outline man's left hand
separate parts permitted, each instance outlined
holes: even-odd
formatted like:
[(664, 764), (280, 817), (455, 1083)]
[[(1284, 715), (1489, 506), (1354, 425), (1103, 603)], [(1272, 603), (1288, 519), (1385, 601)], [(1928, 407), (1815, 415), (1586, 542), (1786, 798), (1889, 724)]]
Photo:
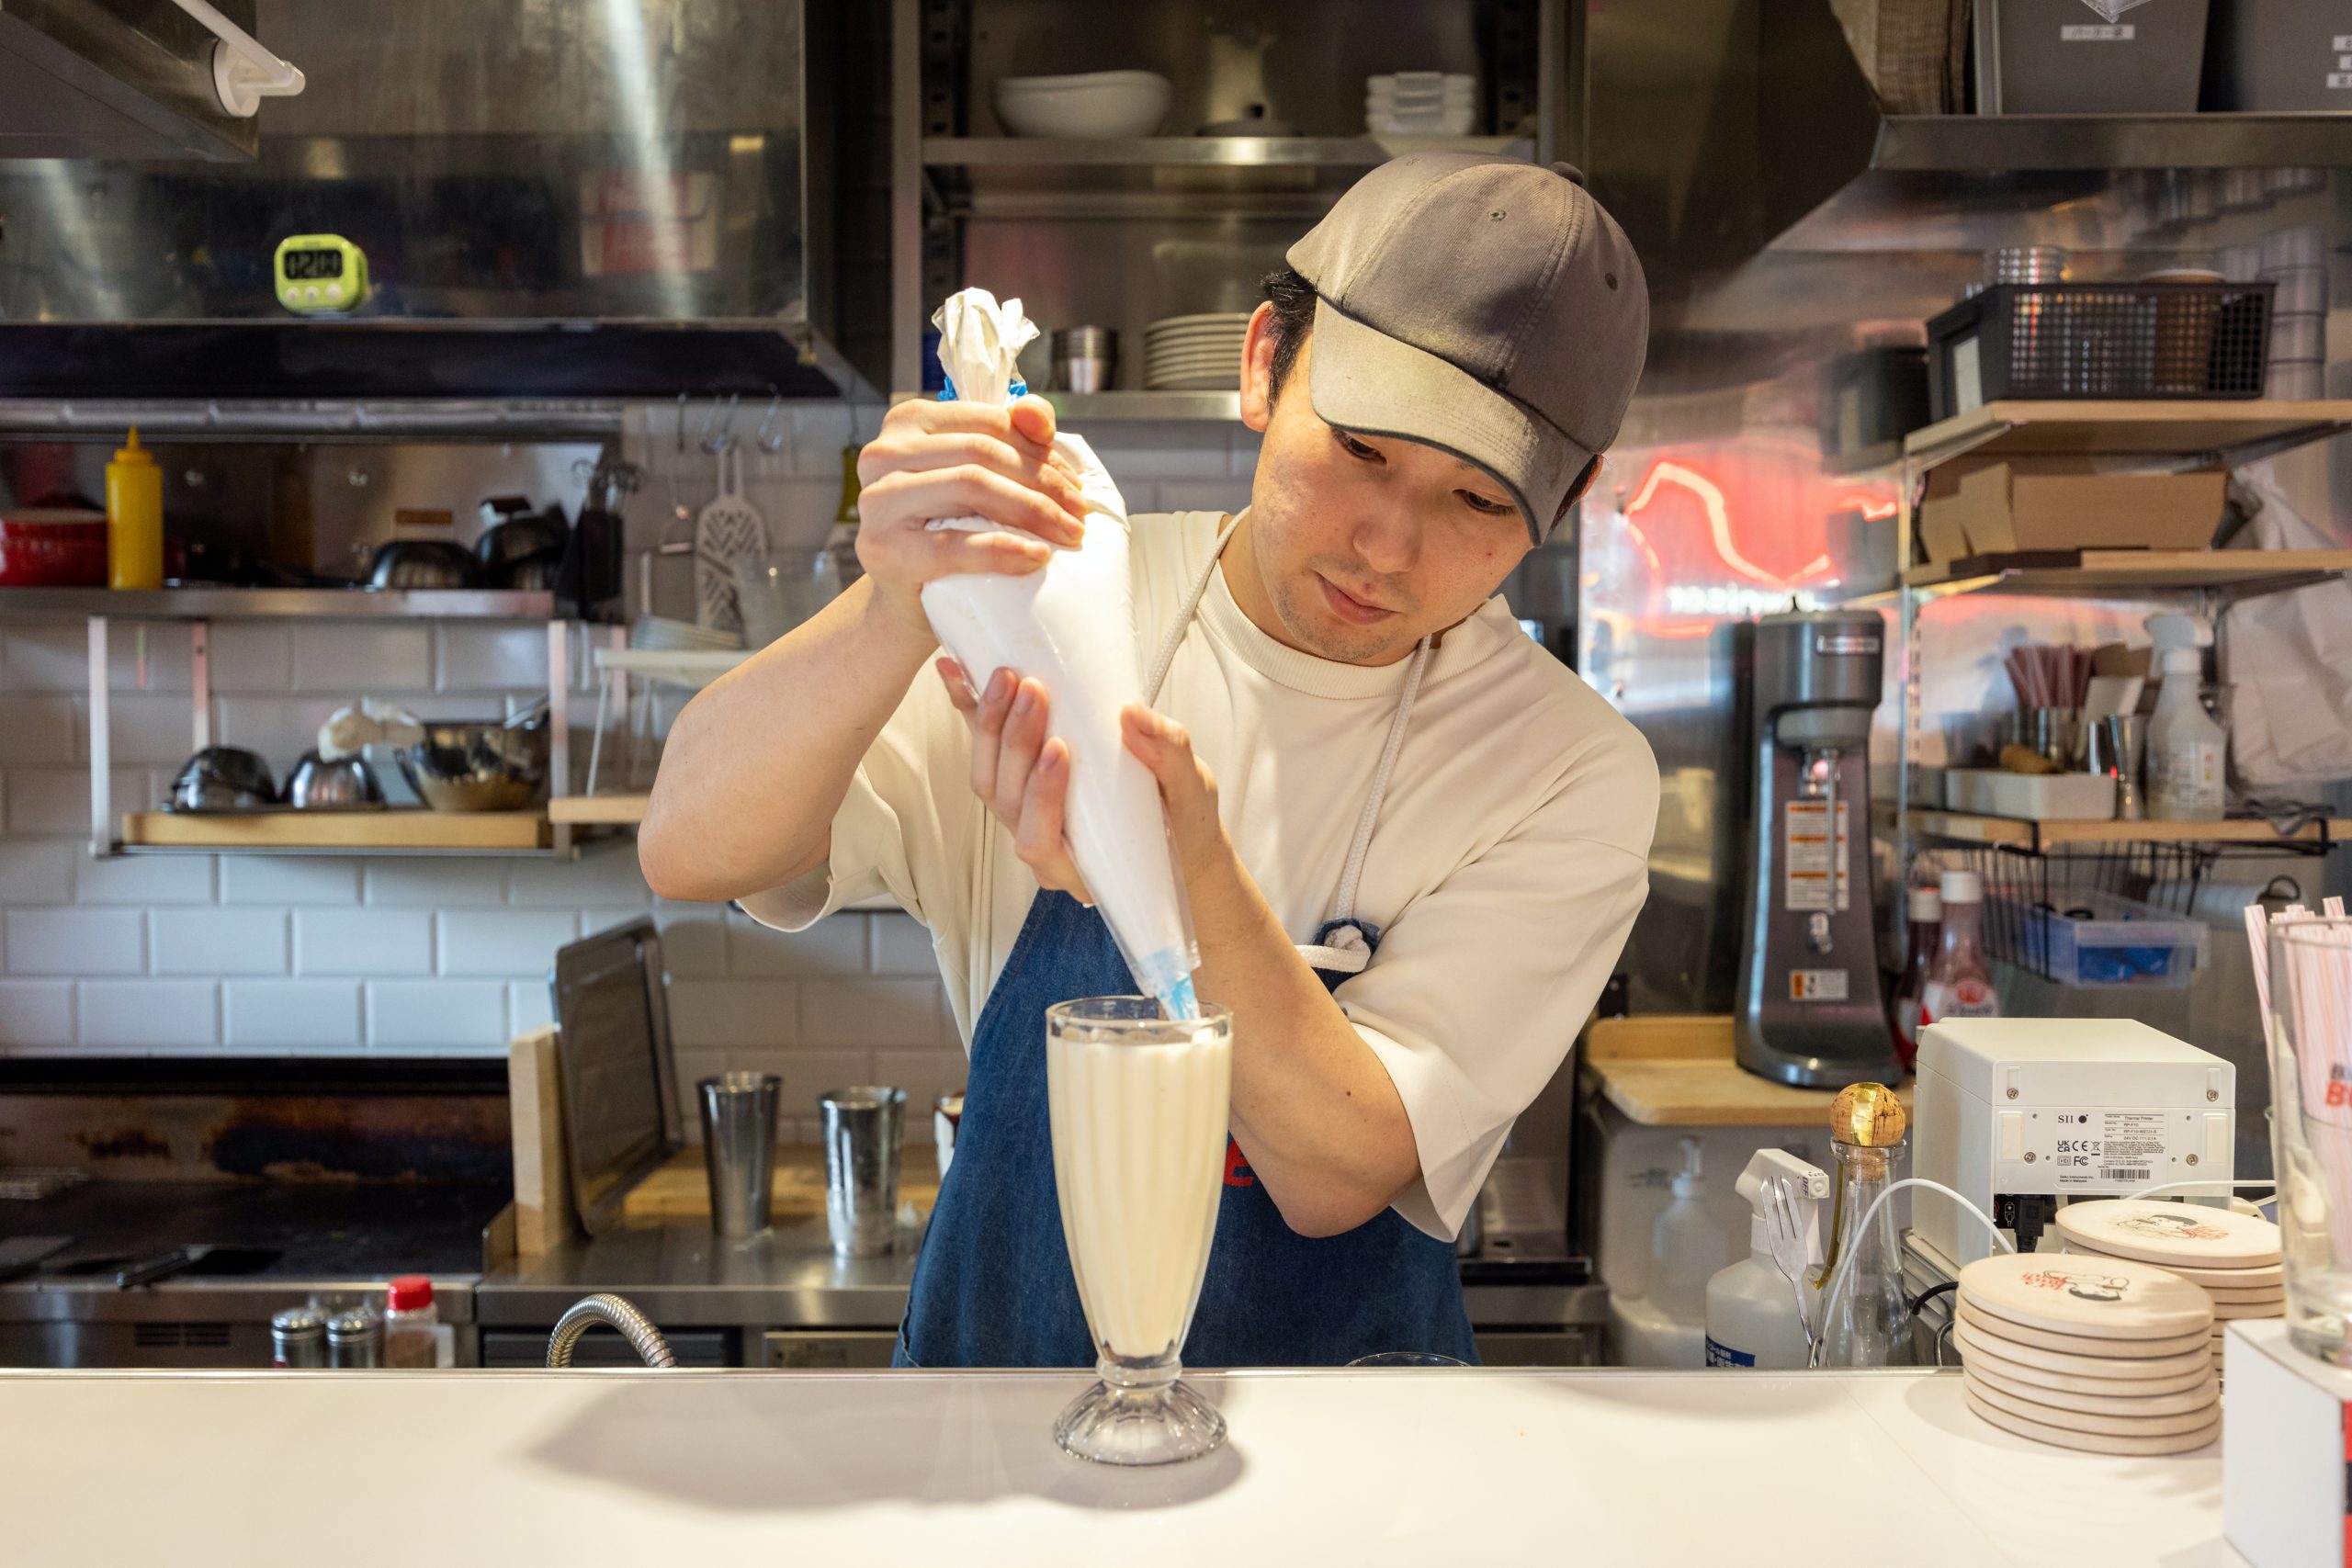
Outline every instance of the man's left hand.
[[(985, 691), (976, 693), (955, 660), (942, 658), (937, 666), (952, 704), (966, 721), (972, 743), (971, 785), (975, 793), (1013, 836), (1015, 851), (1044, 887), (1064, 890), (1090, 904), (1093, 902), (1069, 851), (1063, 826), (1072, 761), (1065, 740), (1048, 738), (1048, 696), (1041, 682), (1000, 671)], [(1138, 703), (1122, 713), (1122, 736), (1128, 749), (1154, 775), (1169, 821), (1179, 865), (1188, 884), (1231, 852), (1218, 813), (1216, 781), (1210, 770), (1195, 757), (1184, 728)]]

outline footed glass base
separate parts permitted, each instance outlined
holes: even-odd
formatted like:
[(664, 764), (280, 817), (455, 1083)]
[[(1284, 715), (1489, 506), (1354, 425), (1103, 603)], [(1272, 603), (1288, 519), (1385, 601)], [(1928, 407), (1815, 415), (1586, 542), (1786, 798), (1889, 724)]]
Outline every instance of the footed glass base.
[(1227, 1430), (1220, 1412), (1176, 1376), (1182, 1368), (1171, 1360), (1164, 1370), (1102, 1365), (1104, 1377), (1065, 1410), (1054, 1427), (1057, 1445), (1075, 1457), (1103, 1464), (1141, 1467), (1178, 1462), (1204, 1456), (1222, 1445)]

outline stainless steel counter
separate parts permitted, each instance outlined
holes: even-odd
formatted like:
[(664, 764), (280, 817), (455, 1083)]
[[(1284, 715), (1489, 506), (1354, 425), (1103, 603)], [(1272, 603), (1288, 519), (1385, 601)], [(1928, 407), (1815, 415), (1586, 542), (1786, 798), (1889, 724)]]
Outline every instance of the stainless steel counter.
[[(822, 1221), (798, 1223), (741, 1244), (722, 1242), (699, 1220), (628, 1224), (600, 1237), (577, 1240), (541, 1258), (492, 1271), (476, 1282), (472, 1304), (487, 1365), (518, 1363), (569, 1306), (588, 1293), (611, 1291), (630, 1300), (673, 1338), (718, 1363), (794, 1366), (882, 1364), (907, 1300), (921, 1231), (902, 1226), (895, 1253), (876, 1259), (839, 1259), (831, 1254)], [(1577, 1365), (1590, 1362), (1607, 1315), (1605, 1289), (1596, 1284), (1559, 1282), (1540, 1267), (1528, 1282), (1495, 1279), (1489, 1263), (1464, 1288), (1484, 1357), (1493, 1362)]]
[(747, 1325), (895, 1329), (907, 1298), (920, 1230), (901, 1229), (898, 1250), (879, 1259), (839, 1259), (832, 1255), (821, 1220), (781, 1227), (742, 1243), (723, 1242), (700, 1220), (628, 1224), (600, 1237), (577, 1239), (547, 1256), (485, 1274), (475, 1286), (475, 1319), (485, 1326), (547, 1327), (582, 1295), (603, 1291), (623, 1294), (663, 1328)]

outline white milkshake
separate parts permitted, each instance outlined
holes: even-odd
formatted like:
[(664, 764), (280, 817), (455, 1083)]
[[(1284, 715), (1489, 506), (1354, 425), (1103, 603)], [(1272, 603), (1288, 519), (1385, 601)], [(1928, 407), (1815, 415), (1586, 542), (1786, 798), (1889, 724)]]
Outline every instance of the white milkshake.
[(1059, 1005), (1047, 1011), (1046, 1064), (1057, 1194), (1074, 1278), (1104, 1379), (1066, 1411), (1056, 1431), (1062, 1447), (1081, 1457), (1114, 1464), (1151, 1464), (1193, 1457), (1216, 1446), (1225, 1434), (1221, 1416), (1179, 1379), (1181, 1349), (1204, 1277), (1221, 1199), (1231, 1078), (1231, 1018), (1224, 1009), (1207, 1005), (1198, 1019), (1170, 1020), (1148, 998), (1102, 998)]
[(1047, 1066), (1056, 1177), (1065, 1233), (1082, 1303), (1098, 1345), (1123, 1359), (1152, 1360), (1178, 1350), (1204, 1275), (1218, 1210), (1227, 1126), (1231, 1051), (1229, 1032), (1197, 1021), (1175, 1027), (1198, 1036), (1191, 1042), (1135, 1043), (1090, 1029), (1049, 1038)]

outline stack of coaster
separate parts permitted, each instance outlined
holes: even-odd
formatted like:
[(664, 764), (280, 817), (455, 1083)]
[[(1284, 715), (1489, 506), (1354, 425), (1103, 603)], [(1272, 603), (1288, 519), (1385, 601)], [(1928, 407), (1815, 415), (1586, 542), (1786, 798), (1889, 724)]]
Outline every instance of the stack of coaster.
[(2107, 1200), (2069, 1204), (2058, 1211), (2056, 1224), (2069, 1253), (2152, 1263), (2204, 1290), (2213, 1302), (2214, 1322), (2211, 1345), (2211, 1363), (2218, 1372), (2222, 1361), (2222, 1331), (2228, 1319), (2282, 1317), (2284, 1307), (2279, 1228), (2267, 1219), (2225, 1209), (2147, 1200)]
[(2211, 1362), (2211, 1303), (2201, 1290), (2153, 1265), (2123, 1259), (2045, 1254), (1993, 1256), (1970, 1264), (1960, 1273), (1953, 1335), (1963, 1359), (1966, 1400), (1976, 1416), (2005, 1430), (2055, 1446), (2114, 1455), (2159, 1455), (2196, 1450), (2219, 1438), (2221, 1391)]

